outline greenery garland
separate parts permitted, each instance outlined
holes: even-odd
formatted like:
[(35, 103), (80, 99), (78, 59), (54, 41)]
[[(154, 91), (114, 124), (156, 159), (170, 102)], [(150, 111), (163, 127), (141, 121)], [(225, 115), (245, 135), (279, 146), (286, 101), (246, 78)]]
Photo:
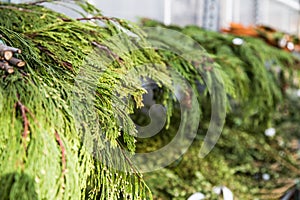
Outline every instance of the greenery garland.
[[(288, 90), (299, 87), (299, 79), (298, 70), (299, 60), (291, 54), (270, 46), (261, 40), (248, 37), (239, 37), (232, 35), (213, 32), (194, 26), (179, 27), (175, 25), (166, 26), (159, 22), (143, 18), (142, 25), (148, 27), (162, 27), (178, 31), (191, 37), (198, 42), (210, 53), (212, 58), (221, 66), (221, 70), (224, 71), (227, 82), (232, 83), (234, 93), (228, 93), (231, 107), (226, 116), (226, 123), (221, 137), (213, 151), (204, 159), (199, 159), (198, 154), (208, 126), (208, 120), (211, 114), (208, 101), (204, 96), (200, 95), (203, 114), (203, 119), (200, 124), (197, 139), (187, 153), (175, 163), (166, 169), (148, 174), (145, 178), (157, 198), (187, 199), (192, 193), (202, 192), (210, 199), (218, 199), (212, 191), (214, 186), (223, 185), (230, 187), (237, 199), (252, 199), (257, 198), (268, 199), (273, 198), (278, 199), (288, 188), (299, 175), (297, 158), (285, 157), (285, 155), (293, 154), (291, 149), (287, 148), (290, 139), (296, 136), (294, 132), (288, 129), (282, 130), (280, 112), (285, 102), (290, 102)], [(161, 144), (167, 144), (176, 132), (176, 130), (164, 131), (153, 139), (145, 141), (138, 140), (138, 150), (142, 151), (147, 148), (153, 150), (160, 148)], [(264, 134), (265, 130), (271, 127), (278, 128), (277, 136), (269, 140)], [(272, 179), (269, 183), (261, 178), (264, 173), (269, 173)], [(173, 64), (172, 59), (166, 59), (167, 64), (180, 69), (180, 66)], [(179, 119), (175, 113), (171, 120), (174, 125)], [(296, 115), (292, 114), (283, 118), (293, 119)], [(235, 44), (235, 39), (239, 40), (240, 44)], [(278, 152), (286, 152), (284, 156)], [(292, 127), (297, 124), (289, 123)], [(283, 148), (282, 143), (286, 144)], [(182, 67), (186, 65), (183, 62)]]
[[(17, 70), (12, 74), (1, 71), (0, 94), (1, 100), (0, 105), (1, 115), (0, 124), (2, 136), (0, 140), (0, 181), (1, 185), (0, 198), (6, 199), (152, 199), (152, 195), (143, 178), (131, 161), (130, 155), (123, 152), (147, 152), (169, 140), (174, 134), (181, 116), (186, 120), (188, 113), (178, 113), (178, 104), (174, 99), (173, 82), (181, 82), (170, 73), (174, 70), (190, 83), (201, 105), (202, 118), (196, 141), (190, 153), (180, 159), (167, 169), (163, 170), (174, 183), (174, 187), (183, 188), (180, 192), (171, 190), (168, 184), (154, 184), (159, 178), (149, 182), (151, 189), (163, 191), (167, 188), (168, 197), (181, 199), (188, 196), (187, 192), (203, 191), (208, 194), (214, 184), (219, 184), (222, 179), (224, 184), (234, 183), (233, 190), (242, 198), (257, 194), (260, 190), (254, 185), (247, 196), (248, 188), (242, 184), (250, 180), (246, 173), (256, 173), (258, 169), (247, 163), (268, 158), (268, 164), (273, 164), (274, 160), (282, 163), (284, 169), (295, 170), (295, 164), (293, 160), (276, 156), (277, 147), (273, 150), (266, 138), (256, 133), (267, 128), (273, 123), (272, 114), (285, 95), (286, 86), (297, 83), (298, 72), (289, 66), (294, 66), (297, 60), (289, 54), (268, 46), (260, 40), (249, 38), (243, 38), (244, 44), (240, 46), (233, 44), (234, 36), (208, 32), (194, 26), (182, 28), (174, 26), (169, 27), (193, 38), (196, 42), (186, 44), (162, 34), (157, 38), (153, 38), (128, 21), (103, 16), (101, 12), (88, 3), (74, 1), (86, 12), (92, 16), (73, 19), (36, 4), (0, 4), (0, 39), (7, 45), (22, 49), (22, 54), (18, 54), (17, 58), (26, 61), (26, 66)], [(158, 84), (153, 96), (167, 108), (167, 126), (162, 135), (147, 141), (138, 140), (137, 151), (134, 137), (137, 132), (134, 122), (147, 123), (147, 118), (137, 110), (143, 106), (143, 96), (146, 92), (143, 83), (149, 79)], [(220, 99), (227, 104), (227, 124), (219, 145), (206, 160), (197, 160), (198, 164), (191, 175), (180, 166), (190, 169), (189, 161), (196, 157), (211, 114), (210, 103), (212, 98)], [(190, 53), (198, 42), (209, 52), (201, 51), (200, 62), (192, 58), (186, 59), (169, 50), (148, 48), (149, 42), (153, 40)], [(245, 149), (232, 145), (231, 137), (244, 141), (246, 146), (253, 148), (245, 158), (231, 158), (218, 152), (223, 148), (242, 156)], [(227, 92), (209, 95), (212, 79), (217, 81), (216, 87)], [(156, 21), (143, 21), (148, 26), (164, 26)], [(186, 178), (195, 178), (190, 187), (185, 184)], [(209, 167), (218, 173), (214, 176), (210, 176)], [(193, 121), (188, 129), (198, 125), (199, 121)], [(222, 109), (226, 106), (222, 104), (217, 106)], [(297, 169), (292, 176), (299, 175)]]

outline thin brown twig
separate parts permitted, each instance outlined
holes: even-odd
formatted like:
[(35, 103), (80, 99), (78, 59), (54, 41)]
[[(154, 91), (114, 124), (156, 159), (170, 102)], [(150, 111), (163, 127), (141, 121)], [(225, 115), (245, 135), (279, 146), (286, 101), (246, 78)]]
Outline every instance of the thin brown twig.
[(25, 141), (28, 136), (29, 132), (29, 126), (30, 124), (28, 119), (26, 113), (28, 110), (21, 102), (22, 101), (18, 100), (17, 104), (19, 107), (21, 111), (23, 122), (23, 132), (22, 137)]
[(129, 164), (134, 173), (138, 176), (138, 178), (142, 179), (142, 177), (141, 177), (139, 172), (138, 172), (136, 168), (132, 162), (127, 156), (122, 148), (122, 146), (119, 141), (117, 141), (119, 146), (120, 146), (120, 150), (122, 153), (125, 159)]
[(73, 19), (71, 18), (59, 18), (65, 22), (71, 22), (75, 20), (78, 21), (88, 21), (97, 20), (104, 21), (102, 20), (109, 21), (119, 22), (120, 21), (116, 18), (103, 16), (95, 16), (91, 17), (85, 17)]
[(25, 110), (28, 114), (29, 112), (29, 114), (34, 121), (37, 126), (40, 127), (39, 123), (37, 119), (33, 113), (26, 107), (25, 106)]
[(88, 17), (76, 18), (77, 21), (84, 21), (97, 20), (101, 20), (114, 21), (119, 22), (119, 20), (115, 18), (111, 17), (101, 16), (94, 16), (92, 17)]
[(295, 182), (293, 181), (289, 182), (291, 183), (287, 183), (287, 185), (283, 186), (283, 187), (272, 190), (262, 190), (260, 195), (262, 198), (263, 199), (279, 199), (281, 197), (288, 191), (293, 187), (295, 186)]
[(300, 170), (295, 166), (280, 156), (276, 153), (270, 150), (266, 149), (263, 145), (259, 144), (258, 145), (257, 143), (256, 148), (260, 150), (268, 153), (273, 156), (273, 158), (277, 160), (283, 164), (281, 165), (283, 165), (298, 175), (300, 174)]
[(56, 130), (55, 132), (55, 136), (56, 140), (60, 147), (61, 151), (61, 155), (62, 169), (62, 177), (64, 180), (64, 178), (66, 171), (66, 150), (62, 140), (60, 136)]
[(17, 103), (14, 105), (14, 109), (18, 108), (16, 107), (18, 106), (21, 112), (23, 123), (23, 130), (22, 137), (25, 150), (26, 148), (26, 138), (27, 138), (29, 134), (30, 124), (27, 114), (28, 113), (34, 121), (37, 126), (39, 127), (38, 121), (35, 116), (21, 101), (19, 97), (19, 95), (17, 95), (18, 99)]
[(13, 108), (12, 115), (12, 121), (11, 126), (14, 130), (15, 119), (17, 104), (18, 103), (15, 103)]
[(109, 55), (110, 55), (120, 63), (123, 62), (123, 59), (119, 56), (110, 50), (107, 46), (100, 44), (99, 43), (94, 41), (95, 42), (92, 42), (93, 45), (101, 50), (103, 50)]
[(18, 70), (24, 78), (24, 76), (27, 77), (30, 75), (27, 73), (22, 69), (18, 69)]

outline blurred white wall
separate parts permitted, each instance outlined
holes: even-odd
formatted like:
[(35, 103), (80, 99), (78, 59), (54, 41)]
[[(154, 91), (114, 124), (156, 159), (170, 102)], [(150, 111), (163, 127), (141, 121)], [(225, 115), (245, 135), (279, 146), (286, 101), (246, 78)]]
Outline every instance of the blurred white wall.
[(89, 2), (95, 5), (102, 10), (103, 14), (105, 15), (112, 16), (129, 19), (129, 20), (136, 21), (138, 20), (138, 17), (147, 17), (159, 20), (162, 20), (164, 17), (164, 5), (163, 0), (90, 0)]
[[(89, 0), (89, 2), (95, 5), (102, 10), (104, 15), (113, 16), (128, 19), (132, 21), (138, 21), (139, 17), (146, 17), (158, 20), (164, 22), (177, 24), (183, 26), (189, 24), (195, 24), (201, 26), (206, 26), (207, 20), (206, 22), (207, 16), (212, 17), (212, 11), (205, 6), (207, 1), (216, 2), (217, 0)], [(246, 25), (260, 24), (267, 25), (286, 32), (295, 34), (299, 34), (300, 20), (300, 7), (299, 0), (218, 0), (219, 5), (218, 8), (219, 12), (216, 18), (219, 27), (227, 27), (232, 21)], [(57, 6), (52, 6), (54, 10), (64, 12), (64, 8)], [(11, 2), (16, 3), (26, 2), (31, 0), (11, 0)], [(73, 16), (75, 14), (67, 11), (65, 13)], [(9, 1), (7, 0), (0, 0), (1, 1)]]
[(199, 26), (203, 24), (203, 20), (204, 6), (204, 0), (172, 0), (171, 15), (172, 15), (171, 20), (172, 18), (171, 22), (174, 23), (181, 25), (195, 24)]
[[(180, 25), (195, 24), (201, 26), (205, 25), (204, 15), (211, 11), (206, 9), (205, 8), (205, 0), (111, 0), (107, 1), (103, 0), (99, 1), (94, 0), (90, 1), (102, 10), (104, 14), (125, 18), (135, 21), (141, 16), (155, 19), (161, 21), (169, 22)], [(240, 23), (245, 25), (262, 24), (267, 25), (286, 32), (297, 34), (299, 27), (299, 15), (300, 6), (298, 0), (220, 0), (219, 27), (227, 27), (232, 22)]]
[(265, 18), (265, 22), (264, 20), (263, 23), (274, 25), (274, 27), (275, 27), (284, 31), (293, 33), (297, 33), (299, 28), (300, 6), (294, 7), (281, 1), (274, 1), (276, 2), (269, 3), (269, 7), (268, 14)]
[[(222, 12), (225, 20), (222, 21), (222, 26), (227, 26), (230, 21), (240, 23), (245, 25), (260, 24), (267, 25), (283, 31), (295, 34), (300, 34), (298, 33), (299, 27), (300, 9), (300, 5), (298, 0), (243, 0), (223, 0), (226, 2), (223, 8)], [(232, 10), (232, 13), (227, 11)]]

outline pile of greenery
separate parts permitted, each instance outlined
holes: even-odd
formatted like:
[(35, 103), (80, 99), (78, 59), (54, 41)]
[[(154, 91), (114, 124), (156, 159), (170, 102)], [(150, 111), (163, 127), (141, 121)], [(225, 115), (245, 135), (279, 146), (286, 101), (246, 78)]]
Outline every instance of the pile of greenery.
[[(214, 185), (227, 185), (239, 199), (252, 199), (256, 196), (261, 198), (262, 189), (272, 190), (285, 183), (279, 180), (288, 177), (293, 179), (299, 176), (299, 171), (294, 157), (287, 157), (289, 152), (283, 153), (288, 138), (283, 133), (271, 139), (264, 136), (264, 130), (277, 125), (279, 131), (283, 130), (291, 114), (296, 119), (294, 111), (282, 116), (275, 111), (289, 110), (286, 94), (287, 86), (293, 87), (297, 83), (298, 71), (293, 68), (297, 61), (292, 55), (269, 46), (259, 39), (243, 38), (243, 44), (238, 45), (233, 42), (235, 36), (205, 31), (195, 26), (182, 28), (174, 26), (167, 27), (155, 21), (145, 20), (143, 26), (155, 26), (155, 28), (142, 30), (137, 26), (125, 20), (103, 16), (100, 11), (85, 1), (74, 1), (82, 10), (77, 12), (82, 16), (76, 20), (39, 5), (43, 2), (23, 4), (0, 4), (0, 39), (2, 43), (22, 50), (22, 54), (15, 55), (26, 62), (26, 66), (15, 70), (12, 75), (0, 70), (0, 127), (2, 136), (0, 140), (0, 199), (154, 199), (167, 199), (185, 199), (194, 192), (204, 192), (209, 199), (218, 198), (211, 192)], [(152, 152), (166, 145), (177, 133), (179, 124), (184, 124), (183, 131), (197, 133), (193, 144), (187, 153), (165, 169), (156, 172), (141, 174), (138, 167), (152, 168), (152, 166), (137, 166), (134, 159), (135, 153)], [(152, 106), (143, 101), (147, 92), (153, 94), (152, 100), (165, 106), (166, 122), (164, 129), (157, 135), (149, 139), (139, 139), (136, 124), (146, 125), (150, 122), (146, 110)], [(211, 142), (205, 136), (207, 130), (216, 141), (218, 136), (213, 133), (222, 129), (227, 111), (226, 124), (218, 144), (206, 158), (199, 159), (199, 149), (202, 148), (203, 157), (212, 149), (202, 143)], [(175, 155), (167, 154), (160, 158), (145, 163), (158, 164)], [(272, 182), (267, 183), (261, 180), (262, 173), (270, 173)], [(194, 136), (183, 132), (182, 143), (190, 142)], [(181, 100), (176, 100), (177, 85), (181, 85)], [(214, 114), (213, 109), (218, 110), (220, 115)], [(181, 154), (181, 143), (177, 148)], [(153, 83), (151, 87), (144, 87)]]
[[(208, 126), (210, 114), (209, 103), (201, 102), (203, 117), (199, 127), (197, 139), (186, 154), (173, 165), (166, 169), (146, 175), (145, 179), (158, 199), (185, 199), (195, 192), (203, 192), (210, 199), (214, 199), (213, 186), (224, 185), (230, 188), (238, 199), (253, 199), (257, 198), (268, 199), (278, 199), (289, 188), (295, 184), (295, 180), (299, 177), (298, 158), (291, 148), (287, 148), (290, 144), (291, 138), (297, 138), (297, 132), (295, 128), (298, 114), (292, 114), (294, 109), (285, 105), (291, 105), (289, 91), (299, 87), (299, 77), (297, 68), (300, 61), (291, 54), (270, 46), (260, 39), (248, 37), (239, 37), (228, 34), (222, 34), (205, 30), (195, 26), (187, 26), (182, 28), (174, 25), (166, 26), (156, 21), (143, 18), (142, 25), (148, 27), (161, 27), (175, 30), (191, 37), (201, 45), (221, 67), (233, 84), (234, 90), (234, 95), (229, 96), (230, 108), (227, 113), (225, 126), (221, 137), (216, 146), (208, 156), (200, 160), (198, 154)], [(161, 143), (167, 144), (172, 138), (174, 134), (171, 129), (157, 136), (155, 140), (139, 141), (138, 148), (141, 152), (152, 144), (152, 149), (157, 149)], [(270, 137), (265, 136), (265, 130), (270, 128), (277, 130), (276, 136)], [(177, 124), (180, 119), (173, 116), (173, 123)], [(264, 180), (262, 175), (270, 176), (271, 180)], [(283, 130), (283, 121), (290, 122)], [(166, 60), (167, 64), (175, 67), (172, 62)], [(283, 108), (286, 114), (282, 115)]]
[[(91, 18), (84, 16), (79, 19), (73, 19), (41, 6), (32, 4), (0, 4), (0, 28), (1, 40), (7, 45), (19, 48), (24, 52), (17, 56), (26, 62), (26, 68), (16, 70), (14, 74), (7, 74), (1, 70), (0, 91), (1, 100), (0, 107), (1, 111), (0, 168), (1, 174), (0, 181), (1, 185), (0, 199), (134, 199), (151, 197), (151, 193), (145, 184), (142, 178), (125, 154), (115, 159), (118, 148), (131, 153), (135, 151), (135, 127), (129, 116), (134, 106), (142, 107), (142, 96), (145, 92), (140, 77), (149, 77), (167, 87), (169, 83), (169, 76), (165, 66), (161, 65), (154, 66), (149, 70), (139, 67), (139, 63), (151, 63), (155, 60), (159, 60), (159, 56), (152, 49), (130, 50), (137, 49), (145, 42), (138, 28), (128, 22), (114, 18), (107, 18), (91, 5), (84, 2), (74, 2), (79, 4)], [(138, 37), (140, 41), (123, 47), (123, 55), (121, 51), (121, 39), (111, 43), (107, 42), (108, 38), (122, 33), (122, 39), (130, 41)], [(130, 31), (137, 36), (131, 39), (125, 31)], [(128, 76), (128, 71), (132, 71), (141, 76)], [(94, 99), (88, 99), (89, 92), (93, 94)]]
[[(1, 99), (0, 107), (1, 111), (0, 122), (2, 136), (0, 140), (1, 163), (0, 167), (1, 199), (152, 199), (152, 195), (131, 158), (135, 151), (136, 127), (130, 115), (134, 115), (134, 110), (143, 107), (143, 95), (147, 92), (144, 87), (145, 82), (152, 80), (163, 95), (155, 95), (167, 109), (167, 125), (172, 129), (171, 118), (174, 110), (178, 105), (175, 95), (174, 84), (182, 83), (182, 79), (175, 76), (167, 61), (176, 57), (175, 53), (169, 52), (169, 57), (162, 57), (145, 37), (144, 31), (127, 21), (103, 16), (101, 12), (86, 2), (73, 1), (82, 9), (80, 18), (74, 19), (39, 5), (44, 2), (21, 4), (0, 4), (0, 25), (1, 43), (21, 49), (23, 54), (15, 55), (26, 62), (25, 68), (15, 69), (15, 73), (11, 74), (1, 71), (0, 93)], [(215, 68), (206, 72), (201, 66), (211, 62), (206, 51), (201, 49), (195, 52), (201, 60), (189, 58), (186, 60), (197, 62), (197, 69), (189, 64), (188, 69), (194, 71), (194, 75), (190, 77), (183, 65), (174, 63), (178, 72), (184, 72), (188, 80), (197, 80), (203, 84), (204, 77), (208, 80), (216, 80), (215, 86), (224, 91), (222, 78), (224, 74), (216, 63)], [(181, 116), (189, 117), (199, 115), (198, 110), (187, 109)], [(221, 98), (226, 102), (225, 92), (215, 93), (217, 100)], [(196, 127), (197, 120), (192, 120), (188, 128)], [(187, 106), (193, 97), (186, 93)], [(219, 109), (225, 109), (225, 104), (219, 104)], [(194, 50), (192, 43), (186, 49)], [(209, 96), (198, 92), (197, 96)], [(207, 87), (211, 89), (212, 83), (208, 82)], [(230, 87), (226, 88), (230, 92)]]

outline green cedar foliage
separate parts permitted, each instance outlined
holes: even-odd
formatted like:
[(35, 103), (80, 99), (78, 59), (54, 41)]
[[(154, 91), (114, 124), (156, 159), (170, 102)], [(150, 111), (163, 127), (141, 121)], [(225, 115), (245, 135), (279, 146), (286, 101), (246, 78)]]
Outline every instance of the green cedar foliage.
[[(0, 181), (1, 185), (0, 198), (5, 199), (17, 199), (21, 196), (26, 199), (152, 199), (151, 192), (143, 180), (142, 176), (131, 162), (130, 157), (135, 152), (136, 128), (131, 118), (135, 110), (143, 106), (142, 98), (146, 91), (143, 85), (149, 78), (158, 85), (163, 95), (157, 97), (167, 108), (167, 128), (172, 129), (171, 119), (176, 103), (173, 84), (181, 83), (181, 79), (172, 75), (173, 68), (196, 89), (197, 85), (194, 81), (204, 82), (202, 75), (206, 77), (208, 87), (212, 87), (212, 79), (217, 80), (219, 89), (223, 90), (223, 80), (225, 76), (218, 65), (213, 64), (205, 50), (197, 51), (202, 59), (196, 68), (191, 63), (193, 59), (178, 59), (178, 55), (170, 51), (157, 51), (149, 45), (144, 33), (136, 26), (128, 21), (103, 16), (101, 12), (86, 2), (74, 1), (87, 13), (77, 12), (83, 16), (76, 20), (36, 4), (0, 4), (0, 28), (1, 40), (7, 45), (22, 49), (22, 54), (16, 56), (27, 62), (25, 69), (17, 69), (14, 74), (8, 75), (1, 71), (0, 97), (1, 120), (0, 124), (2, 136), (0, 142), (1, 163), (0, 165), (1, 177)], [(228, 82), (225, 90), (232, 95), (234, 95), (229, 78), (224, 80)], [(206, 73), (201, 66), (208, 64), (213, 65), (215, 69)], [(216, 93), (216, 99), (222, 98), (227, 103), (225, 93)], [(208, 93), (197, 92), (197, 98), (206, 97)], [(174, 41), (170, 40), (166, 35), (165, 42), (171, 45)], [(185, 50), (192, 51), (194, 43), (189, 45)], [(197, 127), (198, 121), (194, 120), (190, 127)], [(183, 120), (187, 120), (188, 112), (182, 114)], [(175, 43), (175, 47), (180, 49), (182, 44)], [(225, 105), (221, 104), (217, 106), (224, 109)]]
[[(115, 149), (123, 149), (133, 153), (135, 149), (135, 127), (129, 116), (135, 106), (142, 106), (142, 96), (145, 92), (142, 85), (140, 77), (149, 77), (168, 88), (169, 76), (164, 65), (154, 66), (148, 70), (143, 68), (135, 67), (142, 63), (150, 63), (161, 58), (152, 50), (144, 50), (130, 51), (136, 43), (126, 46), (105, 43), (106, 39), (122, 33), (123, 40), (131, 40), (126, 31), (134, 32), (140, 39), (140, 43), (145, 42), (138, 28), (126, 21), (102, 16), (100, 12), (89, 4), (80, 2), (80, 6), (95, 16), (95, 20), (76, 20), (55, 12), (42, 6), (25, 4), (0, 4), (0, 28), (1, 40), (8, 45), (22, 49), (22, 55), (17, 55), (27, 63), (25, 68), (17, 70), (14, 74), (8, 75), (1, 71), (0, 89), (1, 103), (0, 127), (1, 131), (0, 148), (1, 161), (0, 168), (1, 175), (0, 180), (1, 186), (0, 199), (139, 199), (151, 198), (151, 194), (142, 178), (125, 154), (116, 160)], [(85, 102), (89, 92), (95, 92), (92, 107)], [(138, 76), (128, 76), (128, 71), (134, 71)], [(87, 117), (91, 124), (85, 124), (82, 117)], [(89, 114), (97, 119), (90, 122)], [(124, 54), (118, 55), (122, 47)], [(83, 91), (91, 86), (92, 90)], [(115, 169), (114, 164), (118, 165)]]
[[(299, 72), (296, 66), (299, 64), (299, 60), (291, 54), (270, 46), (258, 38), (242, 37), (243, 45), (236, 45), (232, 42), (237, 36), (213, 32), (194, 26), (179, 27), (175, 25), (166, 26), (154, 20), (142, 19), (142, 25), (148, 27), (163, 27), (178, 31), (191, 37), (201, 45), (221, 67), (227, 82), (232, 83), (234, 93), (227, 92), (231, 109), (227, 113), (225, 126), (220, 139), (211, 153), (203, 159), (199, 159), (198, 154), (208, 127), (210, 114), (209, 100), (201, 96), (202, 116), (197, 137), (189, 151), (166, 169), (148, 174), (144, 177), (157, 198), (185, 199), (195, 192), (204, 192), (208, 199), (217, 199), (212, 192), (213, 186), (224, 185), (230, 188), (237, 199), (253, 199), (258, 198), (267, 199), (274, 198), (278, 199), (286, 190), (288, 185), (299, 176), (297, 157), (290, 146), (291, 139), (296, 138), (298, 134), (296, 130), (298, 117), (293, 106), (298, 105), (295, 100), (291, 101), (288, 88), (299, 88)], [(146, 149), (155, 150), (168, 143), (176, 133), (176, 126), (168, 131), (164, 131), (153, 139), (145, 141), (139, 139), (137, 147), (140, 152)], [(265, 129), (273, 127), (278, 131), (274, 138), (267, 138), (264, 134)], [(175, 109), (170, 123), (177, 124), (180, 119), (180, 115)], [(261, 178), (264, 173), (270, 174), (271, 180), (267, 182)], [(179, 65), (173, 65), (172, 59), (166, 59), (167, 64), (180, 69)], [(162, 57), (167, 54), (162, 52)]]

